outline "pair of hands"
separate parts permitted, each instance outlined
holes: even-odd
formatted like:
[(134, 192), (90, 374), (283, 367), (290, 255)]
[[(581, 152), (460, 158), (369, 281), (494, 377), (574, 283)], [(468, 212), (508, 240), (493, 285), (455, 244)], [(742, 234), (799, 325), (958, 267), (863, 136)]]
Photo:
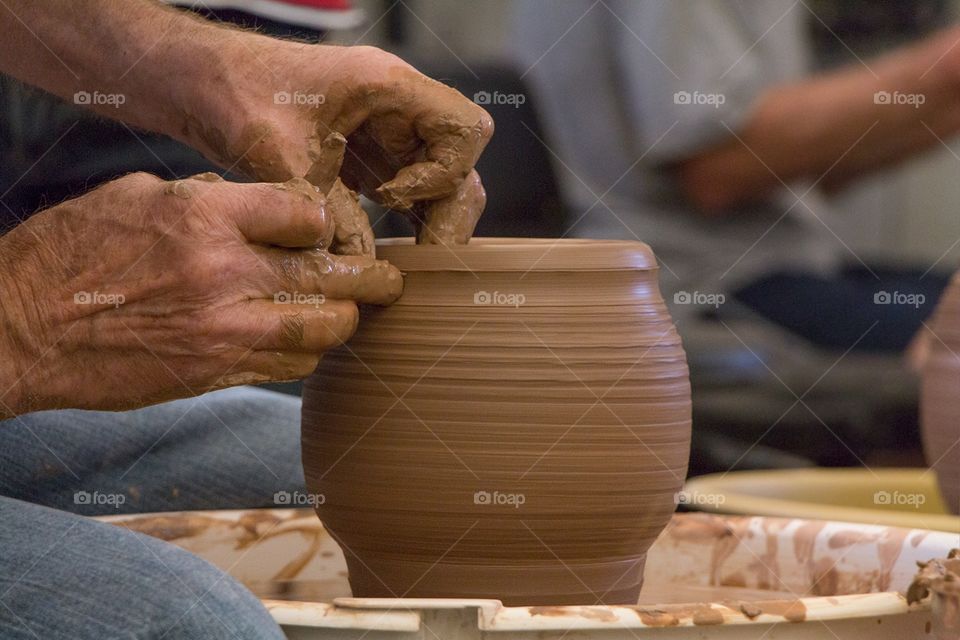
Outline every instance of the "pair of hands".
[(0, 390), (0, 414), (15, 415), (34, 410), (64, 407), (125, 409), (239, 384), (301, 378), (313, 371), (323, 351), (348, 339), (359, 320), (356, 303), (389, 304), (402, 293), (402, 276), (392, 265), (374, 259), (373, 236), (353, 189), (407, 214), (416, 223), (419, 242), (466, 243), (486, 199), (473, 166), (493, 131), (490, 116), (453, 89), (429, 79), (394, 56), (372, 48), (305, 45), (252, 37), (248, 44), (268, 67), (284, 71), (274, 78), (251, 77), (249, 68), (237, 70), (213, 100), (198, 86), (199, 104), (183, 113), (181, 128), (165, 132), (190, 144), (221, 165), (262, 181), (254, 184), (227, 183), (209, 173), (170, 183), (145, 174), (129, 175), (36, 215), (0, 239), (0, 293), (4, 297), (0, 340), (0, 380), (14, 385)]

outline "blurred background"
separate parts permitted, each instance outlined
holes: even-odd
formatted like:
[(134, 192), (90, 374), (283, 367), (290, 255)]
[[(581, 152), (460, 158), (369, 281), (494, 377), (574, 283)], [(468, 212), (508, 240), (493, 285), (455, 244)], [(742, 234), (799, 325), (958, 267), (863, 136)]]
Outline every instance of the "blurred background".
[[(916, 147), (834, 181), (834, 168), (873, 130), (868, 116), (862, 129), (837, 131), (852, 142), (811, 175), (779, 178), (753, 192), (744, 184), (728, 185), (730, 166), (713, 152), (741, 144), (756, 157), (746, 139), (761, 100), (782, 86), (821, 91), (816, 79), (844, 73), (879, 76), (877, 57), (921, 44), (956, 22), (960, 0), (905, 0), (895, 3), (842, 0), (748, 2), (491, 0), (470, 3), (433, 0), (338, 0), (334, 2), (294, 2), (296, 11), (258, 8), (248, 2), (181, 2), (213, 20), (229, 21), (278, 35), (345, 45), (368, 44), (390, 50), (489, 109), (497, 131), (478, 167), (488, 192), (488, 206), (477, 235), (560, 237), (615, 237), (647, 241), (661, 259), (661, 288), (688, 351), (694, 392), (694, 445), (690, 475), (726, 470), (810, 466), (923, 466), (917, 422), (917, 381), (908, 364), (907, 350), (956, 266), (960, 255), (960, 143), (934, 126)], [(11, 225), (38, 209), (131, 170), (147, 170), (167, 179), (212, 169), (200, 156), (176, 143), (91, 117), (77, 121), (77, 109), (3, 78), (0, 99), (5, 116), (0, 137), (7, 161), (0, 175), (0, 197)], [(809, 124), (830, 113), (828, 108), (801, 113), (782, 135), (784, 157), (805, 156), (811, 149), (787, 146)], [(405, 221), (366, 202), (379, 236), (410, 235)], [(960, 55), (960, 47), (943, 46), (944, 61)]]

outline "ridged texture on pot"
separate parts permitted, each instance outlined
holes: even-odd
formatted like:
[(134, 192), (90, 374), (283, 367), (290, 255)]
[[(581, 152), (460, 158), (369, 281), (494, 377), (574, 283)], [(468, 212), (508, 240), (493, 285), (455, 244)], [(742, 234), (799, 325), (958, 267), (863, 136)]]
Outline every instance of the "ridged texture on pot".
[(345, 550), (354, 595), (366, 597), (495, 597), (509, 604), (608, 604), (637, 602), (646, 551), (669, 519), (686, 472), (690, 434), (690, 388), (684, 351), (658, 290), (656, 262), (646, 244), (616, 241), (532, 241), (479, 239), (456, 249), (394, 242), (380, 243), (377, 253), (406, 273), (404, 296), (388, 309), (365, 308), (359, 330), (348, 345), (327, 354), (305, 387), (303, 411), (303, 460), (309, 488), (324, 497), (317, 513)]
[(953, 277), (944, 292), (928, 325), (932, 334), (928, 338), (929, 352), (923, 366), (920, 402), (921, 424), (924, 448), (928, 464), (936, 471), (939, 485), (949, 509), (955, 514), (960, 514), (960, 407), (960, 272)]

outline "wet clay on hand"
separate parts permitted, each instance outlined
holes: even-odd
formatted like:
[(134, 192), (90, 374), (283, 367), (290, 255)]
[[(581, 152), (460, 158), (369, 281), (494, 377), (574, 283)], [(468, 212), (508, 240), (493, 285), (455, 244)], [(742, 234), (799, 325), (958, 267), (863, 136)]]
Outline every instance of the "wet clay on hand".
[(427, 212), (417, 229), (417, 243), (422, 244), (442, 244), (446, 245), (467, 244), (482, 213), (486, 202), (486, 194), (476, 170), (472, 170), (453, 195), (430, 203), (427, 207)]
[(359, 195), (350, 189), (337, 177), (326, 198), (329, 209), (335, 215), (335, 232), (331, 248), (332, 252), (341, 255), (362, 255), (375, 256), (374, 235), (366, 213), (359, 204)]
[(346, 346), (327, 353), (305, 387), (302, 418), (302, 455), (308, 487), (325, 498), (317, 514), (345, 552), (353, 594), (362, 597), (493, 597), (510, 605), (637, 604), (647, 550), (675, 510), (674, 497), (685, 477), (690, 435), (690, 391), (685, 354), (657, 287), (657, 263), (648, 247), (636, 242), (478, 238), (462, 246), (414, 245), (410, 239), (378, 242), (378, 254), (406, 273), (404, 294), (391, 308), (363, 308), (358, 332)]
[(326, 136), (316, 149), (311, 149), (310, 158), (313, 164), (305, 178), (326, 195), (327, 206), (335, 221), (335, 233), (331, 247), (332, 252), (341, 255), (362, 255), (375, 256), (374, 235), (367, 215), (360, 205), (358, 194), (348, 188), (339, 177), (347, 147), (347, 141), (340, 133), (333, 132)]
[[(252, 69), (242, 86), (251, 99), (230, 112), (239, 115), (226, 121), (226, 130), (218, 129), (217, 120), (185, 114), (181, 137), (224, 166), (236, 168), (259, 181), (280, 182), (301, 176), (328, 194), (338, 176), (351, 189), (410, 217), (416, 225), (422, 219), (430, 232), (417, 234), (420, 239), (443, 244), (464, 244), (483, 208), (482, 188), (473, 168), (493, 132), (493, 121), (485, 110), (452, 88), (427, 77), (396, 56), (372, 48), (289, 45), (272, 44), (263, 57), (285, 71), (280, 76), (260, 77), (260, 67)], [(277, 92), (294, 95), (323, 96), (321, 101), (276, 101)], [(246, 91), (249, 87), (269, 89), (265, 91)]]
[[(379, 145), (366, 131), (360, 131), (351, 136), (350, 144), (354, 151), (344, 159), (344, 176), (353, 187), (366, 193), (372, 192), (382, 204), (404, 215), (414, 226), (417, 244), (432, 244), (455, 245), (468, 243), (486, 204), (486, 194), (478, 173), (473, 168), (450, 194), (444, 196), (434, 192), (429, 194), (439, 196), (432, 200), (414, 201), (408, 199), (404, 191), (400, 191), (388, 181), (404, 167), (394, 159), (378, 155)], [(359, 162), (358, 156), (373, 157), (378, 160)], [(436, 165), (424, 164), (422, 170), (429, 171)]]

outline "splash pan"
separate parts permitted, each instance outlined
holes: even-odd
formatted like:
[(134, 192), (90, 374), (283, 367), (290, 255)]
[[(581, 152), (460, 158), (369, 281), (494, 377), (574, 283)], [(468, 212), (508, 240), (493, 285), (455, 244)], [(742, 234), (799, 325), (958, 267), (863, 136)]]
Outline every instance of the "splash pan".
[(637, 606), (504, 607), (496, 600), (419, 599), (351, 599), (343, 554), (310, 509), (195, 512), (106, 517), (101, 520), (167, 540), (230, 572), (259, 596), (290, 638), (319, 639), (354, 637), (400, 640), (436, 638), (558, 638), (575, 631), (570, 637), (716, 639), (887, 638), (899, 640), (924, 636), (931, 631), (931, 610), (924, 604), (908, 606), (903, 595), (916, 570), (916, 561), (945, 556), (950, 548), (959, 546), (958, 534), (848, 523), (760, 517), (728, 517), (704, 514), (676, 514), (649, 552), (643, 593)]

